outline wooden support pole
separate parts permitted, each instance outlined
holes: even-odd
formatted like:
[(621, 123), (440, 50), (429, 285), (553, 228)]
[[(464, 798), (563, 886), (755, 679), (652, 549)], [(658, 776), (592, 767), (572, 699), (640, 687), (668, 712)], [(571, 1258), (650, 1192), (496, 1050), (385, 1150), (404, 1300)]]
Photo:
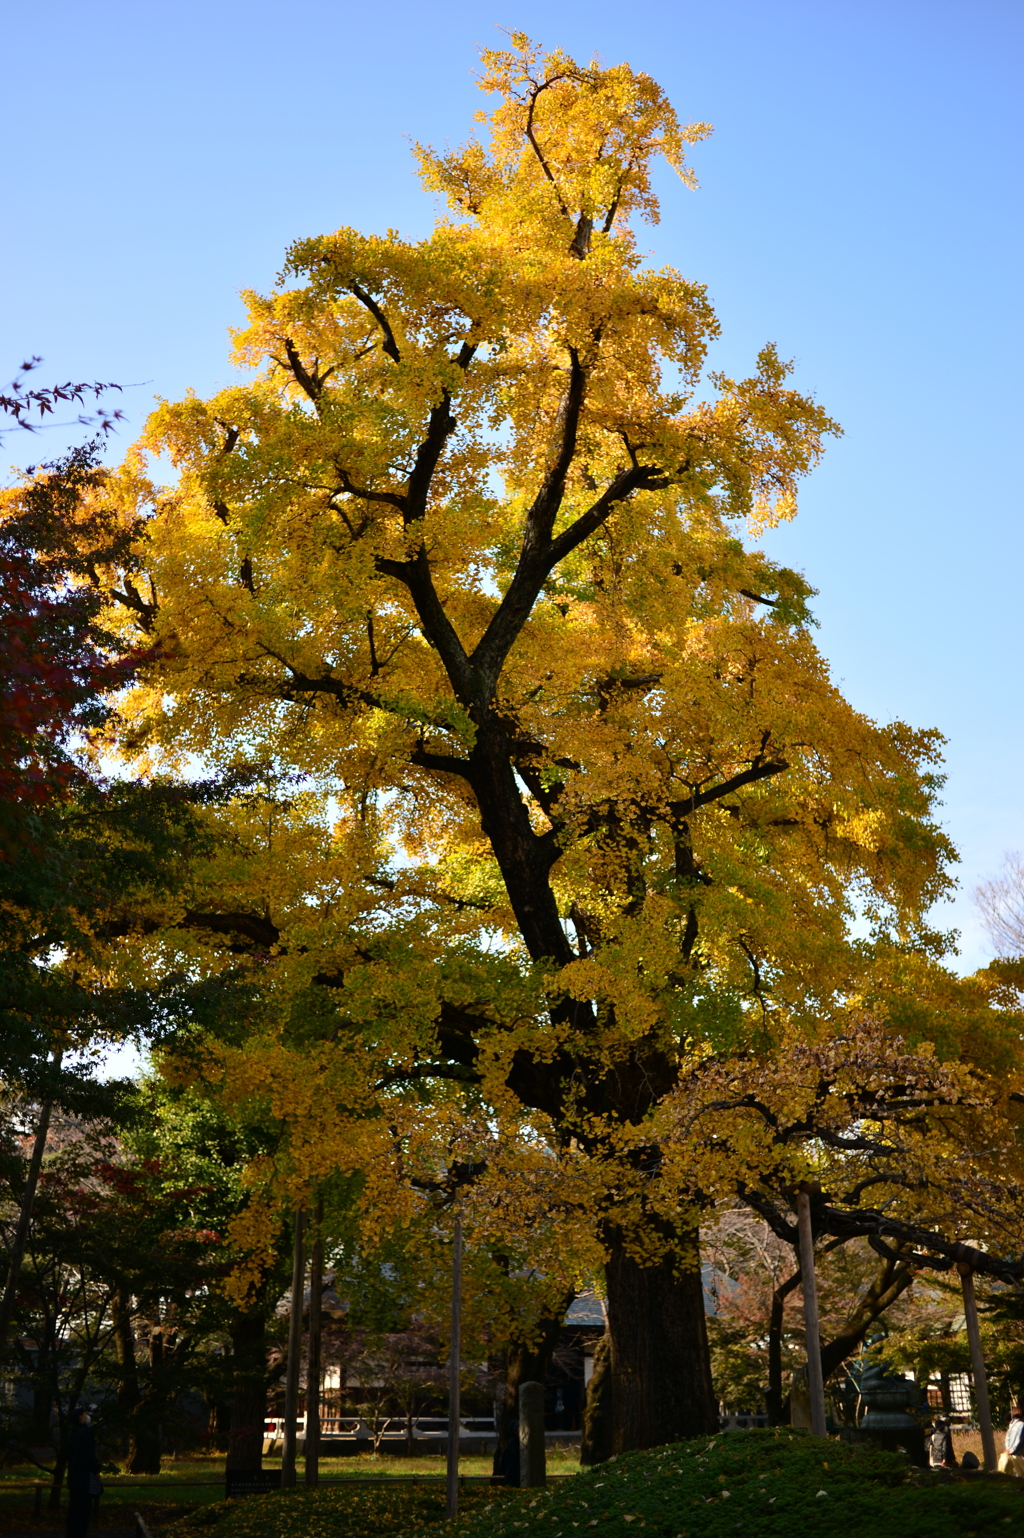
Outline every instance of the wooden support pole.
[(822, 1370), (813, 1235), (811, 1221), (809, 1190), (805, 1183), (798, 1190), (796, 1198), (802, 1293), (804, 1310), (808, 1383), (810, 1402), (812, 1435), (826, 1437), (825, 1395)]
[(460, 1434), (461, 1338), (462, 1247), (462, 1227), (461, 1212), (456, 1209), (453, 1242), (451, 1319), (449, 1367), (449, 1405), (447, 1455), (447, 1520), (454, 1520), (458, 1511), (459, 1452)]
[(957, 1267), (961, 1280), (964, 1309), (970, 1352), (972, 1371), (985, 1466), (986, 1470), (991, 1473), (997, 1470), (997, 1460), (987, 1383), (987, 1378), (982, 1348), (972, 1268), (962, 1261)]
[(323, 1199), (319, 1198), (314, 1211), (315, 1232), (310, 1257), (310, 1297), (308, 1327), (308, 1356), (304, 1456), (306, 1485), (312, 1487), (318, 1485), (320, 1444), (320, 1401), (322, 1358), (323, 1227)]
[(294, 1220), (293, 1257), (291, 1303), (287, 1355), (281, 1483), (283, 1488), (295, 1486), (296, 1481), (297, 1419), (303, 1313), (305, 1266), (304, 1245), (305, 1215), (301, 1210), (296, 1210)]

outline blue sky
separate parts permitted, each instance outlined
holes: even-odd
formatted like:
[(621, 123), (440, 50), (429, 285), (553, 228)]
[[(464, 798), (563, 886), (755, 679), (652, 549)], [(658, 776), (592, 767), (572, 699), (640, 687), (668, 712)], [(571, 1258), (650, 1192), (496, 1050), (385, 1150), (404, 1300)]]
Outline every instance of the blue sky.
[[(798, 522), (767, 537), (771, 554), (804, 570), (818, 590), (819, 641), (848, 697), (871, 716), (939, 727), (949, 739), (944, 819), (962, 854), (963, 895), (935, 918), (964, 930), (961, 966), (974, 967), (990, 954), (969, 899), (973, 883), (996, 870), (1005, 850), (1024, 847), (1024, 724), (1021, 707), (1021, 499), (1017, 469), (1022, 403), (1021, 194), (1024, 10), (1016, 0), (814, 0), (649, 0), (644, 6), (600, 3), (353, 4), (272, 0), (110, 0), (102, 6), (59, 1), (4, 6), (3, 315), (0, 373), (8, 378), (25, 355), (43, 354), (42, 379), (103, 378), (125, 383), (126, 444), (157, 395), (207, 392), (228, 380), (226, 328), (240, 319), (239, 288), (269, 288), (290, 240), (346, 224), (415, 235), (428, 229), (433, 207), (413, 176), (408, 139), (460, 142), (480, 101), (473, 80), (477, 45), (495, 42), (498, 27), (522, 28), (546, 44), (647, 70), (665, 86), (682, 118), (711, 120), (716, 133), (691, 155), (702, 189), (694, 194), (665, 179), (662, 222), (647, 241), (654, 257), (707, 284), (724, 327), (714, 365), (744, 372), (766, 339), (797, 361), (797, 381), (842, 421), (846, 433), (805, 488)], [(7, 458), (36, 459), (59, 444), (7, 440)]]

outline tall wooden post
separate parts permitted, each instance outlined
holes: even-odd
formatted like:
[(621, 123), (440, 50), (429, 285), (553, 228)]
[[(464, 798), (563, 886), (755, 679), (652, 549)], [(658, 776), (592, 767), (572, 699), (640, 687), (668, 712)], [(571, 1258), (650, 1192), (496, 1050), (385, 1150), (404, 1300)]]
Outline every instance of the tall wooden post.
[(808, 1383), (810, 1402), (812, 1435), (826, 1437), (825, 1398), (821, 1359), (820, 1338), (813, 1237), (811, 1222), (809, 1191), (805, 1183), (800, 1185), (796, 1198), (802, 1293), (804, 1310)]
[(969, 1343), (972, 1370), (985, 1467), (988, 1472), (995, 1472), (997, 1468), (997, 1459), (987, 1384), (987, 1378), (982, 1348), (972, 1269), (968, 1264), (961, 1262), (957, 1267), (961, 1280), (965, 1319)]
[(320, 1399), (322, 1360), (323, 1220), (323, 1198), (318, 1198), (314, 1212), (315, 1233), (310, 1256), (310, 1298), (308, 1328), (308, 1358), (304, 1453), (306, 1486), (318, 1485), (320, 1442)]
[(453, 1244), (451, 1322), (449, 1372), (449, 1403), (447, 1461), (447, 1519), (452, 1520), (457, 1516), (458, 1504), (460, 1421), (462, 1258), (462, 1227), (461, 1212), (457, 1209), (455, 1214)]
[(304, 1249), (305, 1213), (296, 1209), (294, 1221), (293, 1257), (291, 1303), (287, 1356), (281, 1486), (292, 1487), (296, 1482), (297, 1419), (305, 1274)]

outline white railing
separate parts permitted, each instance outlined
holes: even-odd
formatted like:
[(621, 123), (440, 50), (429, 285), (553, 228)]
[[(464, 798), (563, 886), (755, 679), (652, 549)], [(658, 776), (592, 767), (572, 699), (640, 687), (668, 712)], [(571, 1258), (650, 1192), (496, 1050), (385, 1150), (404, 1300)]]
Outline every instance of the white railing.
[[(322, 1415), (320, 1421), (321, 1437), (339, 1437), (356, 1440), (373, 1440), (373, 1429), (364, 1417)], [(449, 1420), (443, 1416), (417, 1416), (412, 1419), (412, 1436), (421, 1440), (445, 1439), (448, 1435)], [(496, 1434), (493, 1417), (461, 1417), (459, 1421), (460, 1438), (492, 1437)], [(389, 1440), (403, 1439), (409, 1434), (405, 1416), (392, 1416), (382, 1435)], [(270, 1415), (265, 1421), (264, 1437), (273, 1441), (284, 1436), (284, 1418)], [(306, 1417), (303, 1413), (296, 1418), (297, 1435), (305, 1437)]]

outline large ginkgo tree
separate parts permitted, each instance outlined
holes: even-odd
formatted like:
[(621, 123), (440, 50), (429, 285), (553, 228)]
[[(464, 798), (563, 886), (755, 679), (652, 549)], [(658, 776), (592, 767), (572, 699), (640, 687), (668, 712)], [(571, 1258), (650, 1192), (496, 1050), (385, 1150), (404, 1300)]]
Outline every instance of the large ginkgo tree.
[(424, 241), (345, 230), (296, 243), (274, 293), (248, 296), (249, 322), (236, 341), (244, 381), (212, 397), (164, 405), (150, 422), (143, 447), (173, 459), (178, 478), (147, 525), (140, 609), (156, 659), (133, 707), (132, 738), (217, 763), (266, 762), (299, 776), (336, 816), (339, 855), (330, 890), (275, 911), (273, 890), (220, 928), (329, 1005), (324, 1038), (391, 1093), (465, 1095), (478, 1115), (525, 1117), (536, 1138), (591, 1168), (592, 1226), (605, 1259), (616, 1449), (707, 1431), (716, 1425), (696, 1242), (699, 1208), (658, 1183), (660, 1147), (641, 1130), (697, 1060), (720, 1051), (771, 1054), (780, 1042), (818, 1032), (864, 987), (875, 946), (929, 950), (923, 915), (944, 886), (948, 849), (931, 821), (935, 735), (867, 721), (841, 697), (810, 637), (806, 582), (739, 538), (794, 514), (796, 486), (836, 427), (768, 345), (741, 382), (706, 371), (718, 327), (704, 287), (643, 257), (635, 226), (658, 219), (651, 171), (660, 156), (693, 186), (683, 152), (709, 129), (682, 125), (655, 81), (633, 70), (542, 54), (517, 33), (506, 50), (484, 52), (481, 82), (490, 103), (477, 137), (451, 154), (417, 150), (423, 178), (442, 210)]

